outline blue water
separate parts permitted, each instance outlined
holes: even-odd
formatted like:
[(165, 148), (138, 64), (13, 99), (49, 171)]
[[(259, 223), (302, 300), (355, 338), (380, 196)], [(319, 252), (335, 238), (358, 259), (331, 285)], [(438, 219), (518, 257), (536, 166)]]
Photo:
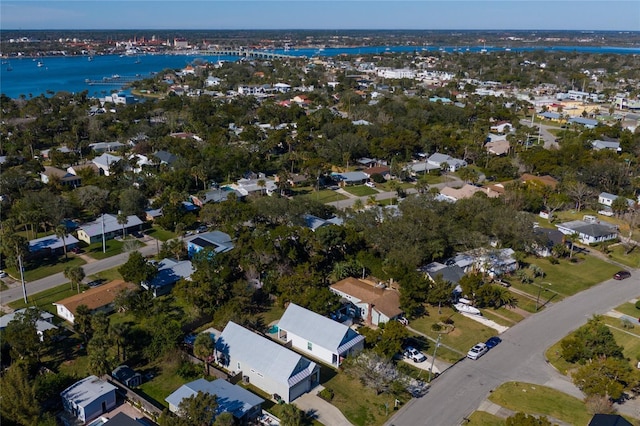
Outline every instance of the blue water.
[[(0, 69), (0, 92), (12, 98), (19, 98), (22, 94), (27, 98), (43, 94), (48, 95), (61, 91), (76, 93), (87, 90), (90, 97), (99, 97), (120, 89), (128, 80), (147, 78), (154, 73), (169, 69), (180, 69), (200, 58), (213, 63), (219, 60), (234, 61), (239, 57), (223, 56), (162, 55), (124, 56), (111, 55), (107, 56), (95, 56), (91, 62), (87, 57), (59, 57), (43, 58), (41, 67), (37, 67), (37, 61), (30, 58), (4, 60)], [(271, 52), (288, 54), (294, 56), (337, 56), (343, 54), (382, 54), (386, 52), (433, 52), (438, 51), (479, 53), (483, 47), (478, 46), (368, 46), (362, 47), (340, 48), (275, 50)], [(533, 46), (529, 47), (511, 47), (512, 52), (527, 52), (539, 50), (567, 52), (610, 54), (640, 54), (640, 48), (571, 46)], [(118, 74), (120, 79), (113, 79), (108, 84), (90, 85), (85, 80), (102, 81)], [(487, 52), (504, 52), (506, 47), (486, 46)]]

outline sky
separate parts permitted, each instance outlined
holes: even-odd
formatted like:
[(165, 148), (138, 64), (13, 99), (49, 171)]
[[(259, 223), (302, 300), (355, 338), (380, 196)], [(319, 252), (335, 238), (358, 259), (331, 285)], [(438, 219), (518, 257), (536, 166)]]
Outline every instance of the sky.
[(640, 0), (517, 0), (503, 1), (481, 0), (382, 0), (378, 1), (364, 0), (327, 1), (323, 0), (295, 0), (283, 1), (261, 0), (246, 1), (202, 0), (167, 1), (161, 0), (89, 0), (61, 1), (1, 0), (0, 5), (0, 26), (1, 30), (73, 29), (104, 30), (111, 29), (203, 29), (207, 30), (244, 29), (420, 29), (428, 30), (467, 29), (494, 30), (507, 29), (540, 30), (585, 30), (640, 31)]

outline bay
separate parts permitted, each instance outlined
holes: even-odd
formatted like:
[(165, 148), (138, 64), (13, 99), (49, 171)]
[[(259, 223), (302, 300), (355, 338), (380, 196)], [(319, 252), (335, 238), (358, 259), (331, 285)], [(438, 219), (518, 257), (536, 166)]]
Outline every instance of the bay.
[[(181, 69), (197, 60), (210, 62), (239, 60), (237, 56), (169, 54), (124, 56), (114, 55), (95, 55), (91, 61), (85, 56), (69, 56), (49, 57), (38, 60), (29, 58), (3, 60), (0, 70), (0, 93), (14, 99), (22, 96), (29, 98), (41, 95), (49, 96), (59, 91), (75, 93), (87, 90), (90, 97), (102, 97), (112, 92), (120, 90), (128, 81), (145, 78), (167, 69)], [(419, 53), (440, 52), (478, 54), (483, 51), (489, 54), (509, 50), (515, 52), (549, 51), (606, 54), (640, 55), (640, 47), (546, 46), (526, 46), (522, 47), (494, 46), (371, 46), (336, 48), (273, 50), (267, 52), (286, 54), (293, 56), (308, 57), (316, 56), (333, 57), (344, 55), (399, 53)]]

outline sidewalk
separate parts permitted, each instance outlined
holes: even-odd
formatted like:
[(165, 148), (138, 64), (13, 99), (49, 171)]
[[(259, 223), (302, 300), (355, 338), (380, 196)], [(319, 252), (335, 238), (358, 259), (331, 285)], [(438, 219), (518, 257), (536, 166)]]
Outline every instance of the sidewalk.
[(476, 315), (463, 312), (459, 312), (464, 316), (480, 323), (495, 330), (500, 334), (504, 332), (509, 329), (509, 327), (500, 325), (494, 321), (484, 317), (480, 315)]

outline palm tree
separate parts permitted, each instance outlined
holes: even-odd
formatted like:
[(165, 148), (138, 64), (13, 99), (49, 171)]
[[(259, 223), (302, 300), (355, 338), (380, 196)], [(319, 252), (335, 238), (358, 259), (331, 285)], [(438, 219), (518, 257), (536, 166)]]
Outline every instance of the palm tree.
[(261, 195), (263, 195), (265, 194), (266, 182), (264, 179), (259, 179), (257, 182), (258, 187), (262, 188), (261, 189)]
[(65, 278), (69, 279), (71, 283), (71, 289), (73, 289), (74, 283), (77, 287), (78, 293), (80, 293), (80, 285), (81, 281), (85, 278), (85, 273), (82, 267), (78, 266), (68, 266), (64, 271)]
[(117, 216), (117, 220), (118, 224), (122, 225), (122, 230), (123, 240), (125, 236), (126, 238), (126, 231), (125, 226), (128, 222), (128, 219), (126, 215), (122, 213), (119, 213)]
[(56, 237), (61, 238), (63, 242), (63, 246), (65, 258), (66, 259), (68, 258), (67, 251), (66, 241), (67, 229), (65, 225), (60, 225), (55, 228), (55, 233)]
[[(115, 323), (111, 325), (110, 330), (113, 340), (116, 343), (118, 360), (125, 360), (126, 356), (125, 347), (126, 339), (130, 330), (129, 324), (125, 323)], [(120, 356), (120, 350), (122, 347), (122, 359)]]

